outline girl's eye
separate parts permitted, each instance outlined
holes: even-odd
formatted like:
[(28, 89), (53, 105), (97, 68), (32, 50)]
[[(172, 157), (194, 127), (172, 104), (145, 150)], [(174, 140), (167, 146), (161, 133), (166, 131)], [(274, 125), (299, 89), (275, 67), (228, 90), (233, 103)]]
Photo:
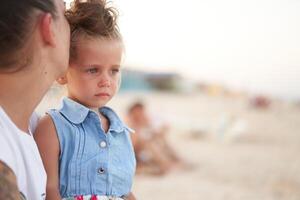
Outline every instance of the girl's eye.
[(112, 69), (112, 74), (116, 74), (119, 73), (120, 69), (118, 68), (114, 69)]
[(86, 72), (90, 74), (94, 74), (98, 72), (98, 69), (96, 68), (89, 68), (91, 69), (87, 69)]

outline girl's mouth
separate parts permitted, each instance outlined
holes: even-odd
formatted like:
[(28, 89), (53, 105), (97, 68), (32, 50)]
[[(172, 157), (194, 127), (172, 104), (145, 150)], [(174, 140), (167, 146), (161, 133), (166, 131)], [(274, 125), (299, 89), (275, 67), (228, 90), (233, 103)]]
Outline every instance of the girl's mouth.
[(94, 96), (101, 97), (107, 97), (111, 96), (107, 93), (99, 93)]

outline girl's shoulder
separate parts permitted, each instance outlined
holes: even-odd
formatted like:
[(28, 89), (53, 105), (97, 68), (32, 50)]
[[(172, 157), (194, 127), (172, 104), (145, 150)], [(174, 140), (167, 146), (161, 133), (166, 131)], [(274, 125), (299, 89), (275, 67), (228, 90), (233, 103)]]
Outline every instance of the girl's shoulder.
[(48, 115), (44, 115), (39, 121), (33, 135), (36, 142), (39, 147), (39, 148), (44, 147), (51, 147), (58, 146), (58, 140), (55, 126), (50, 116)]

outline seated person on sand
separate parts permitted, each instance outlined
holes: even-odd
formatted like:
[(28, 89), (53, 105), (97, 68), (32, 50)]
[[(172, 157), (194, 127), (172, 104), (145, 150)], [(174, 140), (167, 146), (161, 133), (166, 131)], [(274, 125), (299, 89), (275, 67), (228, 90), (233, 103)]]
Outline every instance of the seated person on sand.
[(168, 171), (174, 168), (181, 166), (182, 162), (168, 143), (166, 139), (166, 133), (168, 130), (168, 126), (164, 125), (160, 126), (156, 128), (151, 121), (148, 116), (146, 112), (145, 106), (140, 102), (136, 102), (131, 105), (128, 110), (127, 115), (127, 124), (136, 131), (131, 135), (134, 148), (136, 156), (137, 164), (137, 172), (147, 172), (153, 174), (164, 174)]

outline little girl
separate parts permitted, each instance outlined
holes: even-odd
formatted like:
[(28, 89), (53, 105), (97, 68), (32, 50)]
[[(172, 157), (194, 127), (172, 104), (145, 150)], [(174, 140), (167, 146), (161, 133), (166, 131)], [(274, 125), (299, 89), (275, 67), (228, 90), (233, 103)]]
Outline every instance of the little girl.
[(123, 47), (122, 39), (116, 24), (116, 11), (101, 0), (87, 0), (83, 2), (76, 0), (66, 14), (71, 27), (71, 44), (69, 68), (65, 76), (61, 77), (57, 80), (60, 84), (67, 84), (68, 97), (64, 98), (60, 110), (52, 109), (40, 121), (35, 133), (35, 139), (38, 145), (48, 177), (47, 182), (46, 196), (47, 200), (73, 199), (86, 200), (135, 199), (131, 193), (131, 189), (136, 163), (130, 136), (131, 129), (126, 126), (112, 109), (105, 106), (108, 101), (116, 94), (120, 84), (120, 64), (122, 59)]

